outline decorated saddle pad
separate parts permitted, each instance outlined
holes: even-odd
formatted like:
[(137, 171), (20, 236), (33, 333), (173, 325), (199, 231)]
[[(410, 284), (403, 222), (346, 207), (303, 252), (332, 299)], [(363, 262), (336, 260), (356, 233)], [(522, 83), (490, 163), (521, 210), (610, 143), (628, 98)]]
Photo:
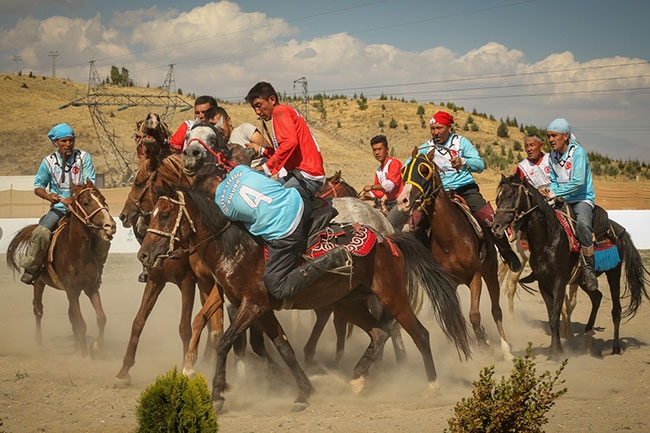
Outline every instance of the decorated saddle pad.
[(377, 240), (377, 234), (370, 228), (366, 226), (358, 224), (344, 226), (336, 224), (331, 224), (328, 228), (309, 238), (316, 241), (309, 245), (305, 255), (310, 258), (315, 258), (324, 254), (339, 245), (343, 245), (350, 254), (361, 257), (367, 255), (373, 248)]

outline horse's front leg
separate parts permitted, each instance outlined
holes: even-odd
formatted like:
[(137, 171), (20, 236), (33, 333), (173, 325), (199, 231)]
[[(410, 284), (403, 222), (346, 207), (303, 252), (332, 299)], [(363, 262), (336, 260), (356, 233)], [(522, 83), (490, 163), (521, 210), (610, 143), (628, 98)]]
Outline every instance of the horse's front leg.
[(96, 321), (98, 329), (98, 335), (96, 340), (92, 347), (94, 351), (99, 349), (103, 347), (104, 343), (104, 333), (107, 320), (106, 315), (103, 308), (100, 295), (99, 290), (94, 290), (89, 294), (87, 291), (86, 293), (93, 307), (96, 314)]
[(560, 315), (564, 298), (564, 294), (566, 286), (566, 281), (560, 281), (556, 278), (552, 282), (548, 282), (548, 278), (539, 278), (539, 289), (545, 303), (547, 309), (551, 338), (551, 342), (549, 354), (549, 359), (557, 359), (563, 354), (563, 350), (560, 338)]
[(192, 272), (189, 269), (178, 286), (181, 292), (181, 315), (179, 323), (179, 335), (181, 339), (183, 348), (183, 356), (187, 353), (192, 335), (192, 313), (195, 297), (196, 278)]
[[(193, 367), (196, 361), (200, 336), (210, 317), (216, 313), (219, 309), (223, 310), (223, 300), (220, 291), (215, 288), (210, 294), (202, 307), (195, 317), (192, 323), (192, 328), (191, 337), (184, 358), (183, 373), (190, 377), (194, 376), (194, 371)], [(217, 360), (218, 358), (218, 349), (217, 350)], [(216, 346), (219, 347), (221, 343)]]
[(66, 290), (69, 303), (68, 316), (72, 327), (75, 343), (75, 348), (81, 352), (82, 357), (88, 356), (88, 350), (86, 338), (87, 327), (82, 315), (79, 301), (80, 291)]
[(566, 338), (573, 338), (574, 335), (571, 322), (571, 316), (574, 309), (577, 304), (577, 296), (578, 284), (570, 284), (568, 289), (565, 295), (562, 312), (562, 316), (561, 335)]
[[(310, 335), (303, 349), (305, 364), (308, 367), (313, 367), (314, 363), (315, 353), (317, 344), (328, 321), (333, 311), (333, 306), (328, 306), (326, 307), (314, 310), (316, 314), (316, 322), (315, 322)], [(338, 333), (337, 335), (337, 357), (338, 355), (339, 345), (340, 343)]]

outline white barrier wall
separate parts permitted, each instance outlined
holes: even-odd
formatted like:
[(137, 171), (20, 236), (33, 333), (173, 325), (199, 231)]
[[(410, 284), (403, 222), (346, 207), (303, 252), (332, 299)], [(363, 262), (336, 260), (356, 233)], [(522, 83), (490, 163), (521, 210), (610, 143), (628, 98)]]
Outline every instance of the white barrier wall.
[[(625, 227), (628, 230), (637, 249), (650, 249), (650, 230), (647, 225), (650, 224), (650, 210), (614, 210), (608, 211), (609, 217)], [(5, 254), (10, 241), (19, 230), (26, 225), (39, 222), (37, 218), (24, 219), (14, 218), (0, 218), (0, 253)], [(123, 228), (120, 223), (119, 218), (114, 217), (117, 222), (117, 232), (113, 239), (110, 251), (112, 253), (137, 253), (139, 246), (131, 228), (127, 229)]]

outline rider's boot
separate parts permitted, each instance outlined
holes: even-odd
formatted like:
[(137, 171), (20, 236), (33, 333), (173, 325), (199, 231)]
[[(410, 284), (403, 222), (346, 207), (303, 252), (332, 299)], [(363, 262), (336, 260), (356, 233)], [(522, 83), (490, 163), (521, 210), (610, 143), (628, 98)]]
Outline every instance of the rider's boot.
[(321, 277), (327, 273), (335, 270), (339, 272), (344, 272), (349, 271), (349, 256), (346, 250), (343, 246), (337, 246), (318, 258), (310, 259), (305, 263), (292, 270), (287, 277), (285, 287), (288, 287), (287, 293), (279, 297), (283, 301), (282, 306), (283, 309), (290, 309), (293, 304), (294, 297), (298, 292), (314, 283)]
[(32, 285), (39, 275), (41, 271), (43, 264), (50, 242), (52, 234), (50, 230), (43, 226), (38, 225), (32, 232), (28, 249), (21, 261), (21, 265), (24, 269), (24, 272), (20, 279), (24, 284)]
[(598, 280), (595, 271), (594, 248), (592, 244), (590, 247), (581, 247), (582, 265), (582, 276), (584, 285), (587, 290), (592, 291), (598, 291)]
[(493, 236), (490, 229), (493, 223), (494, 215), (494, 211), (489, 201), (480, 211), (475, 214), (475, 216), (480, 224), (488, 234), (488, 235), (492, 237), (497, 248), (504, 261), (508, 266), (511, 271), (516, 273), (521, 271), (522, 268), (521, 263), (518, 257), (511, 247), (506, 236), (499, 237)]

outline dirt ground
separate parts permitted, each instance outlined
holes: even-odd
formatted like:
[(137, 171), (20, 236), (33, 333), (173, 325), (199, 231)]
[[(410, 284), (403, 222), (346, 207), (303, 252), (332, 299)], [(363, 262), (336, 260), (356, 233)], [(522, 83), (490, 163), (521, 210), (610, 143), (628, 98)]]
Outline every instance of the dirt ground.
[[(136, 279), (140, 267), (134, 255), (111, 255), (106, 267), (101, 292), (108, 319), (105, 347), (93, 357), (84, 359), (74, 351), (71, 328), (67, 316), (67, 301), (63, 292), (47, 289), (44, 300), (43, 347), (37, 346), (34, 339), (35, 326), (31, 310), (31, 289), (16, 280), (3, 264), (0, 273), (0, 418), (4, 423), (0, 430), (13, 433), (34, 432), (130, 432), (136, 428), (135, 408), (140, 393), (160, 375), (181, 362), (181, 343), (177, 333), (180, 301), (179, 291), (170, 284), (163, 292), (144, 330), (134, 366), (131, 371), (132, 383), (128, 389), (114, 389), (113, 380), (120, 367), (133, 318), (139, 305), (143, 287)], [(430, 316), (423, 312), (421, 318), (430, 331), (441, 388), (435, 397), (427, 399), (420, 396), (426, 385), (424, 369), (420, 358), (407, 335), (408, 359), (404, 365), (396, 365), (391, 347), (387, 347), (384, 364), (372, 370), (365, 390), (358, 396), (352, 395), (347, 383), (352, 367), (367, 344), (367, 337), (357, 330), (348, 343), (344, 363), (338, 371), (332, 367), (334, 337), (330, 325), (321, 341), (317, 356), (323, 368), (308, 374), (316, 390), (306, 411), (298, 413), (289, 412), (297, 391), (291, 377), (272, 377), (252, 353), (248, 357), (245, 377), (241, 377), (230, 367), (228, 379), (233, 388), (226, 395), (225, 411), (217, 416), (221, 432), (233, 432), (441, 432), (446, 427), (456, 402), (471, 393), (472, 383), (484, 366), (495, 364), (498, 378), (511, 371), (512, 363), (501, 358), (498, 348), (491, 353), (476, 353), (469, 362), (460, 362), (454, 350)], [(612, 331), (606, 282), (601, 276), (600, 283), (605, 289), (605, 297), (597, 322), (596, 339), (604, 354), (601, 359), (586, 355), (581, 335), (564, 344), (568, 365), (563, 374), (568, 391), (550, 411), (546, 432), (650, 432), (650, 420), (647, 415), (650, 398), (649, 302), (645, 300), (637, 316), (621, 326), (624, 353), (620, 356), (610, 356)], [(528, 341), (532, 343), (538, 371), (555, 370), (559, 364), (545, 360), (549, 343), (545, 308), (540, 296), (522, 293), (517, 301), (515, 321), (506, 321), (506, 330), (515, 355), (523, 355)], [(303, 345), (313, 322), (312, 312), (281, 312), (279, 316), (300, 359)], [(587, 319), (587, 297), (580, 292), (572, 329), (579, 332)], [(90, 342), (97, 336), (94, 315), (87, 299), (82, 299)], [(484, 295), (482, 302), (483, 322), (492, 339), (496, 335)], [(211, 380), (215, 364), (203, 361), (197, 364), (198, 370)], [(460, 287), (464, 311), (468, 310), (467, 288)], [(501, 306), (506, 311), (506, 300), (502, 298)]]

